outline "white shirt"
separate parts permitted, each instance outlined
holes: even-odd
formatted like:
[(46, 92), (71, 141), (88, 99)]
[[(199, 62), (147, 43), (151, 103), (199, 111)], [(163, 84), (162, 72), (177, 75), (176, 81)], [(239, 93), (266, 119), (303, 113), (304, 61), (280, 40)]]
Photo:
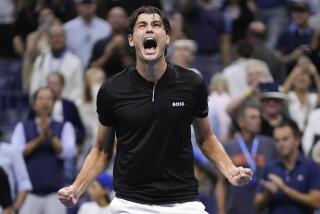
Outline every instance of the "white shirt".
[(111, 35), (112, 30), (111, 25), (104, 20), (98, 17), (94, 17), (89, 25), (84, 21), (82, 17), (79, 16), (65, 23), (64, 27), (66, 32), (67, 43), (67, 47), (81, 58), (83, 63), (86, 68), (91, 56), (92, 50), (94, 45), (98, 40), (102, 39)]
[[(310, 153), (314, 142), (314, 137), (316, 136), (320, 136), (320, 128), (319, 124), (320, 118), (320, 109), (315, 109), (309, 114), (307, 126), (306, 125), (305, 131), (302, 138), (302, 147), (303, 151), (306, 156), (309, 156)], [(317, 144), (320, 143), (320, 142), (317, 142)]]
[[(251, 63), (256, 63), (254, 62), (261, 64), (266, 67), (268, 67), (266, 63), (260, 60), (254, 59), (247, 59), (241, 58), (232, 63), (232, 64), (224, 69), (222, 73), (227, 80), (229, 89), (229, 94), (230, 92), (231, 97), (236, 97), (241, 95), (245, 92), (248, 87), (247, 78), (247, 66)], [(268, 75), (272, 80), (272, 77), (270, 73), (270, 71), (268, 71)]]
[[(61, 138), (60, 140), (63, 148), (61, 153), (59, 154), (59, 158), (64, 159), (68, 159), (72, 158), (76, 155), (75, 132), (73, 127), (71, 123), (69, 122), (65, 122), (62, 129)], [(15, 127), (12, 136), (11, 141), (12, 145), (13, 145), (22, 153), (24, 150), (27, 142), (25, 137), (24, 128), (22, 122), (19, 122)]]
[(28, 191), (32, 190), (32, 186), (27, 170), (25, 162), (21, 153), (12, 145), (4, 142), (0, 142), (0, 165), (4, 170), (7, 174), (10, 185), (12, 199), (15, 199), (18, 192), (27, 191)]
[(84, 78), (83, 65), (80, 58), (67, 49), (64, 55), (63, 53), (61, 58), (56, 58), (52, 56), (51, 52), (39, 55), (36, 59), (33, 68), (30, 87), (30, 95), (32, 96), (37, 89), (43, 86), (47, 86), (47, 78), (50, 73), (56, 71), (60, 72), (64, 77), (65, 81), (65, 85), (61, 96), (70, 100), (75, 101), (82, 98), (83, 94), (84, 82)]
[(101, 207), (95, 202), (87, 202), (82, 204), (77, 214), (111, 214), (111, 209), (109, 205), (105, 207)]
[(289, 113), (291, 117), (297, 124), (298, 125), (300, 130), (303, 131), (305, 128), (308, 116), (311, 111), (316, 108), (318, 96), (316, 93), (309, 93), (306, 104), (301, 104), (296, 93), (291, 91), (288, 94), (288, 107)]

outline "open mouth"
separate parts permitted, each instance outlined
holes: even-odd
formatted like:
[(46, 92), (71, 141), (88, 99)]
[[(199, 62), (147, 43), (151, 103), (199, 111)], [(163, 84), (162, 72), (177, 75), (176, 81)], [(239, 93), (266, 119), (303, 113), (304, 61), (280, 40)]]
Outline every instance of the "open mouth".
[(143, 43), (144, 49), (155, 49), (157, 46), (157, 42), (155, 38), (151, 37), (146, 37), (148, 38), (145, 38)]

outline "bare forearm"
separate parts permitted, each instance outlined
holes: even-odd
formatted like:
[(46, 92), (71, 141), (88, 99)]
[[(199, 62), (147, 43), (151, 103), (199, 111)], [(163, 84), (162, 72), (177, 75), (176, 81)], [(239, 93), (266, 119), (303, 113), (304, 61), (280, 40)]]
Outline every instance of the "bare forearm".
[(204, 155), (211, 161), (215, 163), (221, 172), (222, 174), (228, 178), (229, 174), (229, 172), (235, 168), (235, 166), (230, 159), (225, 150), (221, 144), (218, 140), (215, 135), (211, 135), (208, 139), (204, 139), (204, 140), (200, 147)]
[(270, 200), (270, 194), (268, 192), (264, 192), (262, 193), (258, 193), (256, 194), (254, 202), (256, 207), (260, 210), (263, 210), (268, 204)]
[(23, 154), (24, 152), (24, 156), (28, 156), (29, 155), (42, 143), (43, 139), (41, 136), (39, 136), (37, 137), (26, 144), (25, 148)]
[(19, 193), (17, 197), (14, 205), (15, 210), (16, 209), (20, 209), (23, 204), (28, 193), (26, 191), (23, 191), (19, 192)]
[(62, 144), (60, 140), (57, 136), (53, 136), (51, 139), (51, 143), (56, 153), (59, 154), (62, 152), (63, 148)]
[(320, 202), (319, 204), (320, 198), (320, 193), (319, 191), (312, 193), (302, 193), (288, 186), (285, 186), (282, 190), (287, 196), (298, 203), (303, 204), (307, 206), (309, 206), (313, 208), (320, 208)]
[(108, 155), (103, 150), (96, 147), (96, 146), (91, 149), (91, 150), (84, 163), (81, 170), (74, 183), (73, 184), (77, 192), (78, 197), (80, 197), (88, 187), (107, 165), (107, 161)]

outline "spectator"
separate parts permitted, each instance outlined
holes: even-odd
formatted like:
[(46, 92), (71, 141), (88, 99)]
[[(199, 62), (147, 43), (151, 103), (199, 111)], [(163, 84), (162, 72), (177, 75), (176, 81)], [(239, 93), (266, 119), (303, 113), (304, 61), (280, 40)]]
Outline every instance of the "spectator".
[[(9, 181), (11, 197), (13, 203), (12, 204), (13, 209), (17, 212), (22, 206), (29, 191), (32, 190), (32, 186), (30, 180), (27, 170), (25, 162), (21, 153), (12, 145), (4, 142), (0, 142), (0, 165), (6, 173)], [(0, 190), (3, 191), (1, 186)]]
[(231, 41), (234, 45), (235, 44), (240, 40), (245, 39), (247, 30), (250, 23), (254, 20), (255, 16), (255, 7), (254, 3), (250, 0), (238, 0), (236, 1), (232, 0), (228, 0), (226, 1), (225, 2), (224, 11), (224, 15), (226, 23), (227, 32), (230, 32), (231, 36)]
[(308, 122), (303, 135), (302, 142), (302, 150), (305, 156), (313, 160), (319, 164), (320, 164), (320, 130), (319, 126), (320, 114), (320, 109), (318, 108), (310, 112)]
[(299, 57), (303, 55), (305, 51), (308, 51), (309, 47), (308, 47), (311, 42), (314, 32), (314, 30), (309, 27), (307, 21), (310, 14), (310, 10), (308, 5), (303, 2), (296, 2), (291, 5), (292, 18), (292, 22), (288, 30), (282, 33), (279, 38), (277, 44), (277, 49), (281, 52), (282, 56), (282, 62), (287, 65), (287, 71), (290, 71), (298, 59)]
[(182, 39), (178, 39), (180, 40), (177, 40), (172, 43), (171, 52), (171, 61), (177, 65), (181, 66), (182, 67), (190, 69), (201, 75), (201, 74), (196, 68), (192, 68), (195, 57), (195, 55), (197, 48), (196, 43), (192, 40)]
[(287, 98), (286, 94), (283, 93), (279, 91), (279, 87), (278, 83), (274, 82), (270, 83), (263, 83), (259, 84), (259, 95), (261, 104), (261, 108), (262, 122), (260, 134), (272, 137), (273, 129), (278, 125), (284, 120), (288, 119), (288, 117), (285, 113), (286, 107), (285, 102)]
[[(56, 193), (64, 184), (64, 174), (63, 161), (76, 155), (75, 140), (75, 134), (72, 126), (70, 122), (60, 123), (51, 119), (51, 114), (54, 103), (54, 95), (49, 88), (41, 87), (35, 93), (33, 103), (33, 107), (36, 113), (36, 119), (18, 123), (13, 131), (11, 143), (24, 155), (33, 188), (32, 192), (28, 195), (25, 202), (20, 210), (19, 214), (49, 214), (53, 213), (66, 214), (66, 208), (58, 202)], [(50, 165), (50, 170), (47, 169)]]
[[(209, 88), (210, 94), (208, 98), (209, 116), (212, 126), (213, 128), (214, 121), (212, 121), (212, 118), (217, 118), (219, 126), (219, 130), (215, 129), (214, 130), (218, 138), (219, 139), (223, 142), (225, 142), (229, 137), (229, 133), (231, 121), (229, 116), (226, 110), (227, 106), (231, 101), (232, 99), (229, 93), (229, 86), (226, 79), (221, 73), (217, 73), (212, 77)], [(215, 117), (211, 117), (212, 113), (213, 114), (217, 115)]]
[(240, 95), (231, 100), (226, 109), (229, 114), (229, 115), (233, 116), (234, 110), (235, 112), (237, 108), (243, 104), (241, 103), (250, 102), (255, 103), (258, 105), (260, 104), (259, 99), (259, 84), (262, 83), (272, 82), (271, 76), (270, 76), (268, 72), (267, 67), (259, 61), (252, 61), (247, 63), (246, 69), (247, 75), (247, 89)]
[(25, 47), (22, 54), (23, 56), (23, 71), (22, 69), (23, 88), (28, 92), (30, 88), (30, 84), (34, 61), (38, 55), (45, 54), (50, 51), (49, 32), (52, 25), (57, 24), (61, 24), (57, 17), (56, 18), (51, 9), (45, 6), (39, 13), (38, 23), (38, 27), (36, 31), (29, 33), (27, 37)]
[(129, 55), (130, 51), (127, 39), (127, 34), (126, 30), (128, 25), (128, 17), (126, 12), (124, 8), (119, 6), (111, 8), (107, 15), (107, 20), (110, 24), (112, 28), (112, 35), (97, 41), (94, 45), (90, 61), (90, 65), (95, 67), (99, 67), (103, 68), (108, 78), (120, 72), (121, 71), (132, 62), (132, 60)]
[(254, 174), (253, 180), (247, 185), (239, 188), (229, 185), (226, 180), (221, 174), (218, 176), (218, 180), (216, 188), (217, 201), (218, 209), (220, 214), (228, 213), (241, 214), (253, 214), (260, 213), (255, 209), (253, 201), (261, 170), (265, 163), (276, 158), (277, 155), (273, 139), (268, 137), (262, 136), (259, 133), (261, 125), (261, 117), (259, 107), (251, 104), (243, 104), (238, 110), (236, 114), (236, 122), (239, 130), (233, 140), (225, 144), (225, 148), (231, 159), (236, 166), (250, 167)]
[(289, 0), (255, 0), (257, 10), (256, 11), (257, 16), (259, 20), (263, 22), (266, 26), (267, 30), (267, 47), (271, 48), (271, 49), (275, 47), (279, 36), (282, 32), (282, 29), (287, 27), (288, 25), (288, 16), (286, 7), (287, 5), (287, 1)]
[(12, 202), (10, 190), (10, 187), (7, 176), (4, 170), (0, 167), (0, 190), (1, 188), (0, 197), (0, 212), (1, 210), (1, 206), (3, 209), (3, 214), (14, 214), (12, 207)]
[[(318, 102), (320, 91), (320, 77), (316, 68), (312, 62), (306, 57), (304, 57), (299, 60), (297, 67), (296, 65), (293, 70), (288, 77), (284, 83), (283, 88), (283, 92), (288, 93), (288, 108), (290, 116), (297, 124), (301, 132), (303, 132), (308, 122), (307, 120), (310, 112), (316, 108)], [(311, 92), (310, 89), (312, 82), (314, 82), (317, 88), (317, 93)]]
[[(53, 72), (48, 75), (47, 80), (47, 84), (48, 88), (50, 88), (54, 95), (55, 101), (52, 113), (52, 117), (55, 121), (60, 122), (64, 122), (68, 121), (72, 124), (75, 129), (76, 137), (76, 141), (78, 145), (82, 144), (85, 137), (85, 130), (77, 108), (74, 102), (64, 98), (62, 95), (62, 92), (64, 88), (65, 81), (64, 77), (61, 73), (57, 72)], [(29, 119), (34, 119), (36, 115), (32, 108), (29, 114)]]
[(90, 59), (90, 55), (92, 51), (94, 43), (99, 40), (106, 37), (111, 35), (112, 30), (110, 24), (95, 15), (97, 7), (97, 0), (75, 0), (78, 14), (80, 14), (77, 17), (69, 21), (64, 25), (66, 33), (67, 46), (69, 49), (80, 57), (84, 66), (87, 67)]
[(262, 67), (264, 67), (263, 70), (270, 79), (272, 77), (271, 76), (270, 72), (266, 63), (260, 60), (254, 59), (252, 57), (253, 52), (253, 48), (252, 44), (248, 41), (247, 40), (243, 40), (238, 43), (237, 51), (239, 58), (231, 64), (225, 68), (222, 72), (225, 77), (227, 80), (229, 86), (229, 90), (230, 94), (232, 97), (236, 97), (243, 94), (246, 90), (248, 88), (247, 75), (247, 68), (248, 64), (252, 63), (261, 64)]
[(50, 45), (51, 49), (50, 51), (37, 57), (34, 65), (31, 79), (31, 83), (30, 94), (34, 94), (35, 91), (40, 87), (46, 85), (46, 80), (48, 75), (52, 72), (60, 72), (64, 76), (65, 82), (65, 86), (62, 92), (62, 97), (66, 98), (72, 101), (75, 101), (82, 98), (83, 94), (82, 87), (83, 89), (83, 65), (79, 57), (72, 53), (66, 46), (65, 40), (66, 41), (64, 28), (60, 25), (54, 25), (50, 28), (49, 33)]
[(86, 78), (85, 79), (84, 96), (82, 100), (80, 100), (76, 103), (79, 110), (80, 115), (84, 125), (86, 134), (83, 145), (80, 148), (77, 166), (79, 169), (82, 165), (85, 157), (93, 145), (96, 139), (97, 133), (97, 124), (99, 124), (96, 111), (96, 97), (99, 89), (102, 84), (106, 78), (104, 71), (99, 68), (91, 68), (85, 73)]
[(31, 0), (27, 1), (21, 1), (21, 6), (17, 7), (16, 17), (14, 25), (14, 35), (13, 42), (16, 53), (20, 56), (24, 54), (26, 41), (29, 34), (29, 33), (33, 32), (37, 29), (38, 25), (38, 19), (39, 13), (46, 5), (46, 1), (40, 0)]
[(186, 0), (181, 3), (181, 12), (185, 19), (185, 26), (188, 26), (191, 34), (191, 38), (197, 43), (198, 49), (195, 60), (195, 66), (202, 74), (206, 83), (209, 84), (209, 82), (214, 73), (222, 71), (222, 66), (228, 64), (230, 60), (230, 55), (229, 51), (230, 47), (229, 37), (225, 31), (225, 27), (223, 15), (220, 11), (214, 9), (209, 0), (199, 0), (195, 1), (191, 0)]
[(8, 0), (2, 0), (0, 4), (0, 33), (1, 31), (0, 38), (0, 57), (3, 58), (9, 58), (16, 57), (12, 41), (13, 39), (13, 26), (16, 18), (15, 13), (16, 15), (17, 8), (18, 6), (16, 1)]
[(250, 23), (248, 31), (248, 38), (250, 41), (253, 47), (253, 53), (252, 57), (264, 61), (268, 66), (272, 75), (273, 79), (278, 82), (283, 83), (285, 79), (285, 75), (286, 75), (284, 66), (281, 61), (279, 55), (272, 49), (266, 46), (266, 41), (267, 31), (266, 26), (262, 23), (264, 22), (257, 21), (253, 21), (255, 22)]
[(267, 207), (270, 214), (286, 213), (305, 214), (312, 214), (315, 208), (320, 208), (320, 170), (317, 164), (299, 154), (298, 148), (300, 143), (300, 134), (298, 126), (293, 122), (284, 121), (275, 128), (273, 133), (276, 141), (277, 150), (281, 157), (281, 160), (270, 163), (264, 168), (258, 191), (255, 197), (255, 204), (261, 209)]
[(109, 205), (111, 201), (110, 196), (111, 191), (113, 190), (112, 183), (112, 177), (105, 172), (102, 172), (93, 183), (89, 186), (88, 191), (91, 201), (92, 202), (87, 202), (81, 205), (80, 210), (79, 208), (78, 214), (89, 214), (87, 213), (94, 214), (110, 214), (112, 213)]

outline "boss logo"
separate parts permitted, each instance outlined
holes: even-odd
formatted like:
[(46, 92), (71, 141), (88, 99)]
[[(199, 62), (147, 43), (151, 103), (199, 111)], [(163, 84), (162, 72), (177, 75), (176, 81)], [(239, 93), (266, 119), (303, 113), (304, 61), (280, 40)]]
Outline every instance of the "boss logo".
[(185, 106), (185, 103), (183, 102), (174, 102), (173, 101), (172, 106), (177, 107), (181, 106)]

